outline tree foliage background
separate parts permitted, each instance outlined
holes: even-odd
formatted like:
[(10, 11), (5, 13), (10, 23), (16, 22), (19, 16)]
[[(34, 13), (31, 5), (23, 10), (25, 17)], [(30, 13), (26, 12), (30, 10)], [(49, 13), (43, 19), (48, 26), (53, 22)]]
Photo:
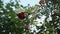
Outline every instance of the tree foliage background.
[[(16, 3), (14, 4), (14, 2), (10, 1), (10, 3), (6, 3), (6, 5), (3, 2), (2, 0), (0, 0), (0, 34), (10, 34), (11, 33), (11, 34), (34, 34), (34, 33), (36, 34), (59, 34), (60, 31), (59, 26), (60, 25), (60, 0), (45, 0), (46, 5), (45, 6), (41, 7), (42, 9), (37, 9), (40, 8), (40, 6), (39, 5), (35, 5), (35, 6), (29, 7), (29, 4), (28, 7), (25, 7), (24, 6), (19, 4), (19, 1), (18, 0), (15, 0)], [(42, 16), (43, 15), (47, 17), (45, 18), (44, 23), (42, 24), (42, 26), (38, 26), (34, 24), (35, 22), (34, 20), (36, 20), (36, 18), (41, 18), (39, 16)], [(34, 32), (32, 32), (29, 30), (29, 25), (34, 24), (36, 26), (36, 29), (38, 29), (39, 30), (39, 29), (42, 29), (38, 33), (35, 33), (35, 31)], [(23, 19), (18, 18), (17, 13), (20, 13), (21, 11), (17, 9), (23, 9), (23, 11), (22, 12), (24, 12), (25, 15), (25, 18)], [(52, 20), (49, 21), (47, 21), (50, 16)], [(33, 15), (31, 18), (29, 18), (29, 15)], [(51, 1), (51, 3), (48, 2)], [(14, 9), (15, 8), (15, 10)], [(14, 7), (14, 8), (13, 7)], [(43, 7), (44, 7), (44, 8)], [(43, 10), (42, 9), (43, 9)], [(18, 11), (17, 10), (18, 10)]]

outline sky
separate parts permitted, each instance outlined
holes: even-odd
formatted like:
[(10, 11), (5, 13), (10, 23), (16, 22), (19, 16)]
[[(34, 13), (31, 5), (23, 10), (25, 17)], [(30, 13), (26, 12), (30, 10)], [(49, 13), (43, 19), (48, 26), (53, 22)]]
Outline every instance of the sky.
[(26, 5), (30, 4), (30, 6), (34, 6), (35, 4), (39, 4), (39, 0), (21, 0), (21, 4), (25, 6), (28, 6)]
[[(24, 6), (28, 6), (26, 5), (30, 4), (30, 6), (34, 6), (36, 3), (38, 5), (40, 0), (20, 0), (20, 4)], [(4, 1), (6, 3), (7, 3), (11, 0), (1, 0)]]

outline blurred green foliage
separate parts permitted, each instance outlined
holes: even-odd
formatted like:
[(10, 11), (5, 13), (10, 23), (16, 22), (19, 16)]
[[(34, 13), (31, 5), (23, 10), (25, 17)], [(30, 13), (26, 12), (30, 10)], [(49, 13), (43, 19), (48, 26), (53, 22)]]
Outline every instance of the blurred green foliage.
[[(34, 34), (29, 31), (24, 29), (26, 25), (29, 25), (29, 22), (30, 24), (33, 24), (32, 22), (33, 22), (34, 19), (36, 19), (38, 15), (35, 14), (34, 12), (31, 12), (32, 10), (34, 10), (37, 5), (37, 7), (39, 7), (37, 4), (36, 6), (33, 7), (28, 7), (28, 10), (27, 7), (24, 7), (25, 6), (19, 5), (18, 1), (17, 0), (15, 0), (16, 4), (14, 4), (14, 2), (7, 3), (5, 7), (3, 1), (2, 0), (0, 0), (0, 34), (9, 34), (9, 33), (12, 33), (12, 34), (24, 34), (25, 33), (25, 34)], [(41, 12), (42, 15), (46, 15), (46, 18), (44, 24), (40, 28), (38, 26), (37, 29), (41, 29), (41, 31), (38, 32), (37, 34), (43, 34), (41, 32), (45, 33), (45, 34), (53, 34), (54, 33), (55, 34), (56, 33), (56, 29), (55, 28), (57, 28), (60, 25), (57, 25), (59, 23), (60, 24), (60, 17), (57, 19), (57, 17), (56, 16), (52, 17), (52, 21), (47, 22), (47, 20), (49, 16), (49, 13), (48, 12)], [(14, 7), (14, 8), (21, 8), (21, 7), (24, 8), (26, 11), (25, 10), (26, 18), (22, 20), (22, 19), (20, 19), (17, 16), (14, 9), (14, 11), (12, 7)], [(57, 1), (56, 0), (49, 0), (47, 1), (48, 2), (48, 1), (52, 1), (55, 7), (55, 5), (58, 4), (59, 7), (59, 11), (56, 12), (54, 12), (55, 14), (60, 14), (60, 0), (57, 0)], [(31, 19), (29, 19), (29, 15), (31, 15), (31, 14), (34, 15)], [(45, 32), (44, 29), (45, 29), (45, 27), (47, 27), (47, 30)], [(54, 8), (50, 8), (51, 9), (51, 13)], [(50, 6), (46, 3), (48, 8)], [(57, 22), (56, 24), (55, 22)], [(37, 12), (38, 13), (39, 11)], [(53, 25), (50, 25), (53, 24)], [(50, 32), (48, 33), (48, 32)], [(56, 1), (56, 2), (55, 1)]]

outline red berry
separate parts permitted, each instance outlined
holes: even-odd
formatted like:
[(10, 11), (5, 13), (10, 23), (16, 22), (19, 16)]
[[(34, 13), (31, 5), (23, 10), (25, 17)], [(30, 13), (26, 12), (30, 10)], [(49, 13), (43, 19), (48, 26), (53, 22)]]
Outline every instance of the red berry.
[(22, 12), (16, 15), (21, 19), (24, 19), (25, 17), (25, 16), (24, 12)]
[(55, 14), (50, 15), (53, 16), (55, 16)]
[(28, 30), (30, 29), (29, 26), (26, 26), (25, 29)]

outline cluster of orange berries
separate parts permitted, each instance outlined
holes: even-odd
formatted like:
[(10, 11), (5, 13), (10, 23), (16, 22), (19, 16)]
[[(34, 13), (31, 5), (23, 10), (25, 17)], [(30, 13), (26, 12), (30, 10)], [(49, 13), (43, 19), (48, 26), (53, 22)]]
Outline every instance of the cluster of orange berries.
[(40, 0), (39, 3), (42, 7), (44, 4), (44, 0)]

